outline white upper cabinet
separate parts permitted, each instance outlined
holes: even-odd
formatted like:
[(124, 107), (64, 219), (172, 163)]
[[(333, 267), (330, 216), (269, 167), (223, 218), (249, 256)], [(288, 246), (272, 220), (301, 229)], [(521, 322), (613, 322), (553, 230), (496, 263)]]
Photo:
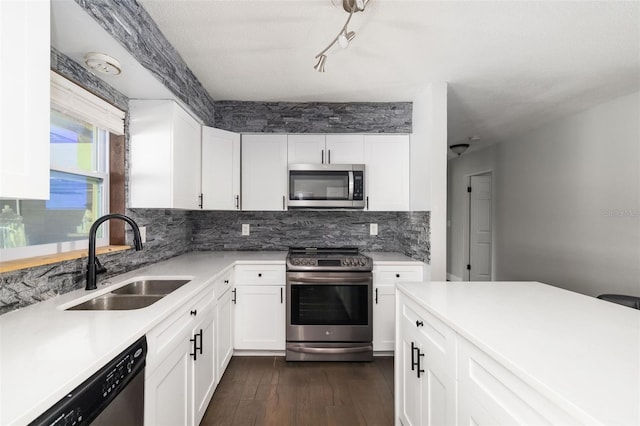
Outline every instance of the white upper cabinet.
[(287, 135), (281, 134), (262, 134), (258, 135), (242, 135), (242, 210), (286, 210), (287, 178)]
[(288, 137), (288, 164), (308, 163), (319, 164), (360, 164), (364, 162), (364, 147), (363, 143), (364, 139), (364, 135), (350, 135), (332, 134), (328, 135), (320, 134), (290, 134)]
[(202, 127), (202, 209), (207, 210), (240, 210), (240, 134), (209, 127)]
[(49, 159), (50, 93), (49, 81), (50, 65), (50, 5), (48, 0), (35, 0), (31, 1), (0, 1), (0, 197), (19, 199), (49, 199)]
[(365, 135), (364, 139), (366, 174), (367, 209), (377, 211), (408, 211), (410, 207), (410, 194), (409, 190), (410, 178), (410, 140), (409, 135)]
[(201, 127), (197, 121), (173, 101), (163, 100), (131, 100), (130, 105), (130, 133), (131, 137), (130, 156), (130, 208), (164, 208), (199, 209), (201, 146)]

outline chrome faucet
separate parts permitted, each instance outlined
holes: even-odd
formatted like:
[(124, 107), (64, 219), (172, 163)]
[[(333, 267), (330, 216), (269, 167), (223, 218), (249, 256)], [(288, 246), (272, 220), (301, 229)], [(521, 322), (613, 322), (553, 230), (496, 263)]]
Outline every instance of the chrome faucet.
[(136, 251), (142, 250), (143, 247), (138, 226), (135, 221), (127, 216), (120, 214), (107, 214), (97, 219), (92, 225), (89, 232), (89, 240), (88, 259), (86, 277), (86, 285), (85, 290), (93, 290), (97, 288), (96, 281), (97, 274), (106, 272), (106, 268), (102, 266), (96, 256), (96, 236), (98, 227), (104, 222), (111, 219), (118, 219), (126, 221), (132, 228), (134, 235), (134, 244)]

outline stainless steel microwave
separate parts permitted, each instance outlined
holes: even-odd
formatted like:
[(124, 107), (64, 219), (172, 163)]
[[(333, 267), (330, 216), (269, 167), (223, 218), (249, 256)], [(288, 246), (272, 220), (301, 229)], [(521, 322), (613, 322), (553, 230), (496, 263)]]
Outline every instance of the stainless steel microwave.
[(344, 208), (361, 209), (365, 207), (364, 164), (291, 164), (288, 170), (288, 208)]

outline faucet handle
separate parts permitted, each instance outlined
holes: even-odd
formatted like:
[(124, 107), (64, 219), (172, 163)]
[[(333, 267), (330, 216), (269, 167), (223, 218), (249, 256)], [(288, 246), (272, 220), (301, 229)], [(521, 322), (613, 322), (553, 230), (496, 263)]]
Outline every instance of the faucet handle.
[(100, 262), (96, 256), (95, 260), (96, 270), (96, 274), (99, 274), (107, 272), (107, 270)]

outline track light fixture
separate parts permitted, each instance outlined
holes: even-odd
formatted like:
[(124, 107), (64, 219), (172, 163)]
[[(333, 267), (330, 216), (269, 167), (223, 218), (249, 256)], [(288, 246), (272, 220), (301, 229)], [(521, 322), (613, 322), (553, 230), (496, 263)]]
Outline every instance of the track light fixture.
[(341, 30), (329, 45), (314, 57), (319, 60), (314, 67), (318, 72), (325, 72), (325, 65), (327, 57), (326, 53), (331, 47), (337, 43), (342, 48), (347, 48), (350, 42), (354, 39), (356, 35), (354, 31), (348, 31), (348, 25), (354, 13), (364, 11), (365, 7), (369, 0), (343, 0), (343, 7), (349, 14), (347, 19)]

